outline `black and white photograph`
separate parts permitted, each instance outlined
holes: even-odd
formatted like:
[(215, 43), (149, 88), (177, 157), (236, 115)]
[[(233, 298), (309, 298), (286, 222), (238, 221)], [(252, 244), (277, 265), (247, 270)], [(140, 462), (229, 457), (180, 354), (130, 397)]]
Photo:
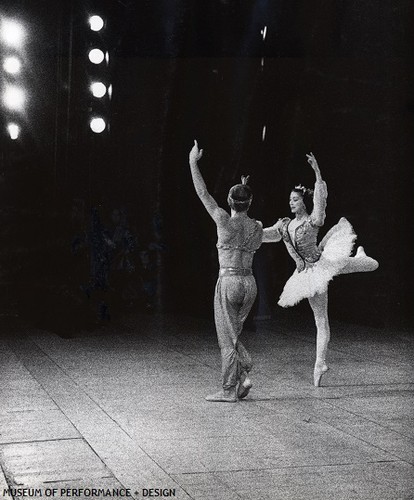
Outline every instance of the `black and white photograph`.
[(0, 500), (41, 497), (56, 499), (173, 498), (184, 500), (414, 500), (414, 222), (414, 3), (406, 0), (0, 0)]

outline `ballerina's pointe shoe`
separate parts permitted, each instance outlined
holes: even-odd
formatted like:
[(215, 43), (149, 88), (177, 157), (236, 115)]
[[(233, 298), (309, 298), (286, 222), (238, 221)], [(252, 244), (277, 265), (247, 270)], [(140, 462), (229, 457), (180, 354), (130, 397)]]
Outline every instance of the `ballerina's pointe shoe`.
[(329, 367), (325, 364), (321, 365), (323, 366), (315, 366), (314, 371), (314, 386), (316, 387), (320, 387), (321, 379), (324, 374), (328, 371)]
[(232, 403), (237, 402), (238, 398), (237, 397), (236, 390), (237, 389), (234, 388), (230, 389), (224, 389), (212, 395), (208, 395), (205, 399), (210, 402), (225, 402)]
[(357, 249), (357, 251), (355, 257), (359, 258), (362, 257), (367, 257), (367, 256), (363, 247), (361, 246), (360, 245)]
[(362, 259), (363, 259), (365, 269), (364, 270), (368, 271), (372, 271), (376, 270), (379, 266), (379, 262), (374, 259), (366, 255), (364, 248), (361, 246), (359, 246), (356, 253), (355, 258)]
[(251, 380), (247, 377), (245, 377), (243, 381), (240, 381), (240, 383), (238, 387), (237, 395), (239, 399), (245, 398), (248, 394), (251, 388), (252, 388), (252, 384)]

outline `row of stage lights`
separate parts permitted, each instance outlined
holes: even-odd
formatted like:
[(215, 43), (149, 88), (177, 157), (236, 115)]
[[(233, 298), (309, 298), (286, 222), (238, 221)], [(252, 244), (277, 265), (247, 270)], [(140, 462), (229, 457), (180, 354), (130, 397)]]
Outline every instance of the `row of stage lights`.
[[(3, 47), (1, 88), (2, 94), (2, 102), (6, 110), (7, 121), (6, 126), (8, 134), (12, 140), (18, 139), (21, 132), (27, 93), (23, 86), (23, 78), (24, 44), (26, 37), (26, 32), (21, 24), (13, 20), (2, 19), (0, 26), (0, 40)], [(106, 96), (111, 100), (112, 92), (112, 85), (107, 85), (99, 80), (93, 80), (90, 85), (90, 91), (93, 97), (100, 100)], [(88, 55), (89, 62), (99, 67), (104, 64), (109, 65), (109, 52), (104, 53), (101, 49), (93, 47), (89, 50)], [(107, 119), (100, 113), (91, 117), (89, 123), (90, 129), (95, 133), (102, 133), (108, 126)], [(104, 21), (100, 16), (94, 15), (89, 18), (89, 25), (92, 32), (100, 32), (104, 27)]]
[[(95, 99), (103, 100), (106, 97), (111, 99), (112, 95), (112, 85), (103, 83), (103, 81), (95, 80), (90, 85), (90, 91)], [(88, 57), (89, 61), (100, 69), (109, 65), (109, 52), (104, 53), (100, 48), (93, 47), (88, 53)], [(108, 126), (107, 120), (102, 114), (102, 105), (101, 108), (101, 113), (94, 111), (92, 105), (92, 111), (94, 112), (94, 116), (90, 120), (90, 127), (93, 132), (98, 134), (103, 132)], [(99, 15), (94, 15), (89, 18), (89, 24), (91, 31), (98, 33), (102, 31), (105, 25), (104, 20)]]
[[(0, 27), (0, 38), (2, 43), (6, 48), (2, 64), (5, 75), (3, 79), (3, 103), (9, 112), (16, 116), (23, 111), (27, 93), (22, 89), (20, 76), (22, 68), (22, 50), (26, 35), (25, 31), (19, 23), (11, 20), (2, 20)], [(112, 85), (98, 79), (91, 82), (90, 91), (94, 99), (102, 100), (106, 97), (112, 99)], [(100, 48), (94, 47), (88, 51), (88, 58), (91, 63), (102, 69), (102, 77), (105, 71), (104, 65), (109, 66), (109, 52), (104, 53)], [(91, 109), (94, 114), (90, 119), (89, 124), (91, 130), (98, 135), (109, 127), (101, 107), (101, 113), (94, 110), (95, 102)], [(97, 15), (92, 15), (89, 19), (90, 30), (97, 33), (103, 31), (105, 24), (103, 18)], [(11, 139), (14, 140), (18, 138), (22, 127), (17, 120), (10, 120), (6, 126)], [(267, 25), (260, 31), (264, 42), (267, 32)], [(262, 140), (265, 141), (266, 127), (265, 125), (262, 132)], [(262, 70), (264, 66), (264, 57), (261, 61)]]
[(15, 21), (7, 20), (2, 20), (0, 27), (0, 37), (3, 48), (2, 68), (4, 72), (2, 80), (2, 101), (7, 111), (6, 115), (9, 119), (6, 125), (8, 133), (11, 139), (15, 140), (19, 137), (21, 129), (20, 120), (18, 114), (23, 111), (26, 98), (26, 92), (22, 87), (21, 75), (23, 66), (22, 59), (22, 50), (26, 34), (22, 26)]

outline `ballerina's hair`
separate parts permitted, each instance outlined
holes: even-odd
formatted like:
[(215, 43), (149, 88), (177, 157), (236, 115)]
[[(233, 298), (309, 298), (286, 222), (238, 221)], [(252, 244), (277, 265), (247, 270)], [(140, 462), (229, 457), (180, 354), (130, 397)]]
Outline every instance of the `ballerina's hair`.
[(241, 176), (241, 184), (234, 185), (230, 190), (228, 196), (228, 203), (231, 208), (238, 212), (247, 211), (250, 206), (253, 196), (250, 186), (247, 183), (249, 179), (249, 176)]
[(292, 189), (292, 192), (295, 192), (301, 195), (307, 211), (309, 215), (312, 212), (313, 208), (313, 197), (314, 191), (299, 184)]

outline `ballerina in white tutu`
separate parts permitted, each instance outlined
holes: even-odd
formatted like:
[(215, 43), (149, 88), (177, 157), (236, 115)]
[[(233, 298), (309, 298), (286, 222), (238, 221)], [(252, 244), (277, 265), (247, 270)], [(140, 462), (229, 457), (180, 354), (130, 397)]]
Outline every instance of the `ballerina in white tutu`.
[(316, 175), (315, 188), (311, 190), (299, 185), (291, 191), (289, 204), (295, 219), (286, 218), (280, 219), (274, 226), (264, 229), (263, 242), (274, 242), (283, 240), (289, 253), (296, 263), (296, 269), (285, 285), (278, 304), (283, 307), (290, 307), (307, 298), (312, 309), (317, 330), (316, 347), (316, 360), (314, 368), (314, 385), (319, 388), (322, 376), (327, 370), (326, 357), (330, 334), (328, 315), (328, 285), (335, 275), (373, 271), (378, 268), (378, 262), (365, 254), (363, 247), (358, 247), (355, 257), (350, 257), (356, 236), (350, 223), (344, 218), (331, 228), (318, 245), (317, 240), (319, 229), (324, 225), (327, 194), (327, 187), (322, 178), (316, 158), (310, 153), (307, 158)]

